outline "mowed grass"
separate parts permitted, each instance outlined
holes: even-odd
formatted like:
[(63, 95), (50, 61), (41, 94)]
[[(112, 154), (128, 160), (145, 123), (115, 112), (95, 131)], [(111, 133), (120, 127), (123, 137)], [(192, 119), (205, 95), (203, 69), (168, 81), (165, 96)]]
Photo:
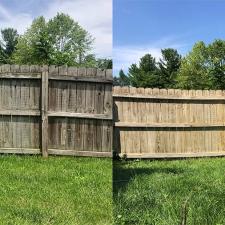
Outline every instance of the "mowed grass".
[(47, 225), (51, 224), (58, 225), (105, 225), (112, 224), (112, 164), (110, 159), (83, 158), (63, 157), (51, 157), (44, 159), (38, 156), (0, 156), (0, 224), (7, 225), (27, 225), (40, 224)]
[(114, 212), (115, 224), (120, 225), (146, 225), (181, 225), (186, 215), (187, 220), (186, 224), (191, 225), (225, 225), (225, 158), (205, 158), (203, 159), (177, 160), (169, 161), (142, 161), (114, 162)]

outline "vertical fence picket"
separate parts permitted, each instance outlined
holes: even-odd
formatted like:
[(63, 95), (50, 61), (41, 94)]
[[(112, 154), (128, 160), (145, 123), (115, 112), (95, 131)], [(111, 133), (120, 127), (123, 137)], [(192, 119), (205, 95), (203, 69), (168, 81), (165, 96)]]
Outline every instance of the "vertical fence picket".
[(48, 155), (48, 114), (47, 116), (48, 108), (48, 71), (46, 67), (43, 67), (43, 71), (41, 75), (41, 81), (42, 79), (41, 86), (41, 149), (43, 157), (47, 157)]

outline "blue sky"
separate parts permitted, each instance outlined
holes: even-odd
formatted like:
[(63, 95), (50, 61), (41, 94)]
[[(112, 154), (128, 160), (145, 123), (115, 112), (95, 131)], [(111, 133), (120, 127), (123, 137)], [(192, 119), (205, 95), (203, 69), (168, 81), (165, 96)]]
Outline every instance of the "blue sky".
[(62, 12), (68, 14), (92, 35), (95, 39), (93, 48), (93, 52), (96, 53), (97, 57), (112, 57), (112, 0), (0, 0), (0, 29), (7, 27), (13, 27), (17, 29), (20, 34), (24, 33), (24, 32), (30, 25), (35, 17), (42, 15), (47, 19), (54, 17), (58, 12)]
[(139, 58), (146, 53), (150, 53), (158, 59), (160, 56), (160, 49), (170, 47), (177, 48), (180, 53), (184, 55), (190, 50), (195, 42), (202, 40), (207, 43), (211, 42), (215, 39), (225, 39), (225, 1), (221, 0), (114, 0), (113, 5), (113, 49), (114, 71), (115, 76), (122, 67), (126, 72), (128, 67), (132, 63), (137, 63)]

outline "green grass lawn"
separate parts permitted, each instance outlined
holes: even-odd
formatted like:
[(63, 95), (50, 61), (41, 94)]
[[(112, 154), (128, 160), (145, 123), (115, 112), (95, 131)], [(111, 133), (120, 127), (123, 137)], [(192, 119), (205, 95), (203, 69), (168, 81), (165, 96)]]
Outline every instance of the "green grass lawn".
[(110, 159), (83, 158), (63, 157), (51, 157), (44, 159), (38, 156), (0, 156), (0, 225), (27, 225), (40, 224), (47, 225), (51, 224), (58, 225), (105, 225), (112, 224), (112, 164)]
[(181, 225), (186, 215), (187, 219), (186, 225), (225, 225), (225, 158), (206, 158), (204, 159), (178, 160), (168, 161), (130, 161), (114, 162), (114, 210), (115, 224), (120, 225), (124, 224), (129, 225)]

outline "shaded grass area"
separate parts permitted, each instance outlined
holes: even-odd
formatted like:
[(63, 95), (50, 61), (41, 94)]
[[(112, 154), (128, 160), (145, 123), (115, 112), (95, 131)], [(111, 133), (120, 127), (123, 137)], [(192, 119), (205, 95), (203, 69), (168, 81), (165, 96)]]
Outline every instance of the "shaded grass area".
[(138, 225), (180, 225), (184, 224), (191, 225), (225, 225), (225, 158), (205, 158), (203, 159), (175, 160), (169, 161), (152, 161), (148, 160), (138, 161), (114, 161), (113, 179), (114, 211), (115, 224), (120, 225), (129, 225), (133, 224)]
[(38, 156), (0, 156), (0, 224), (15, 225), (26, 225), (41, 224), (46, 225), (50, 224), (59, 225), (84, 225), (88, 224), (105, 225), (112, 224), (112, 170), (111, 159), (82, 158), (62, 157), (51, 157), (44, 159)]

